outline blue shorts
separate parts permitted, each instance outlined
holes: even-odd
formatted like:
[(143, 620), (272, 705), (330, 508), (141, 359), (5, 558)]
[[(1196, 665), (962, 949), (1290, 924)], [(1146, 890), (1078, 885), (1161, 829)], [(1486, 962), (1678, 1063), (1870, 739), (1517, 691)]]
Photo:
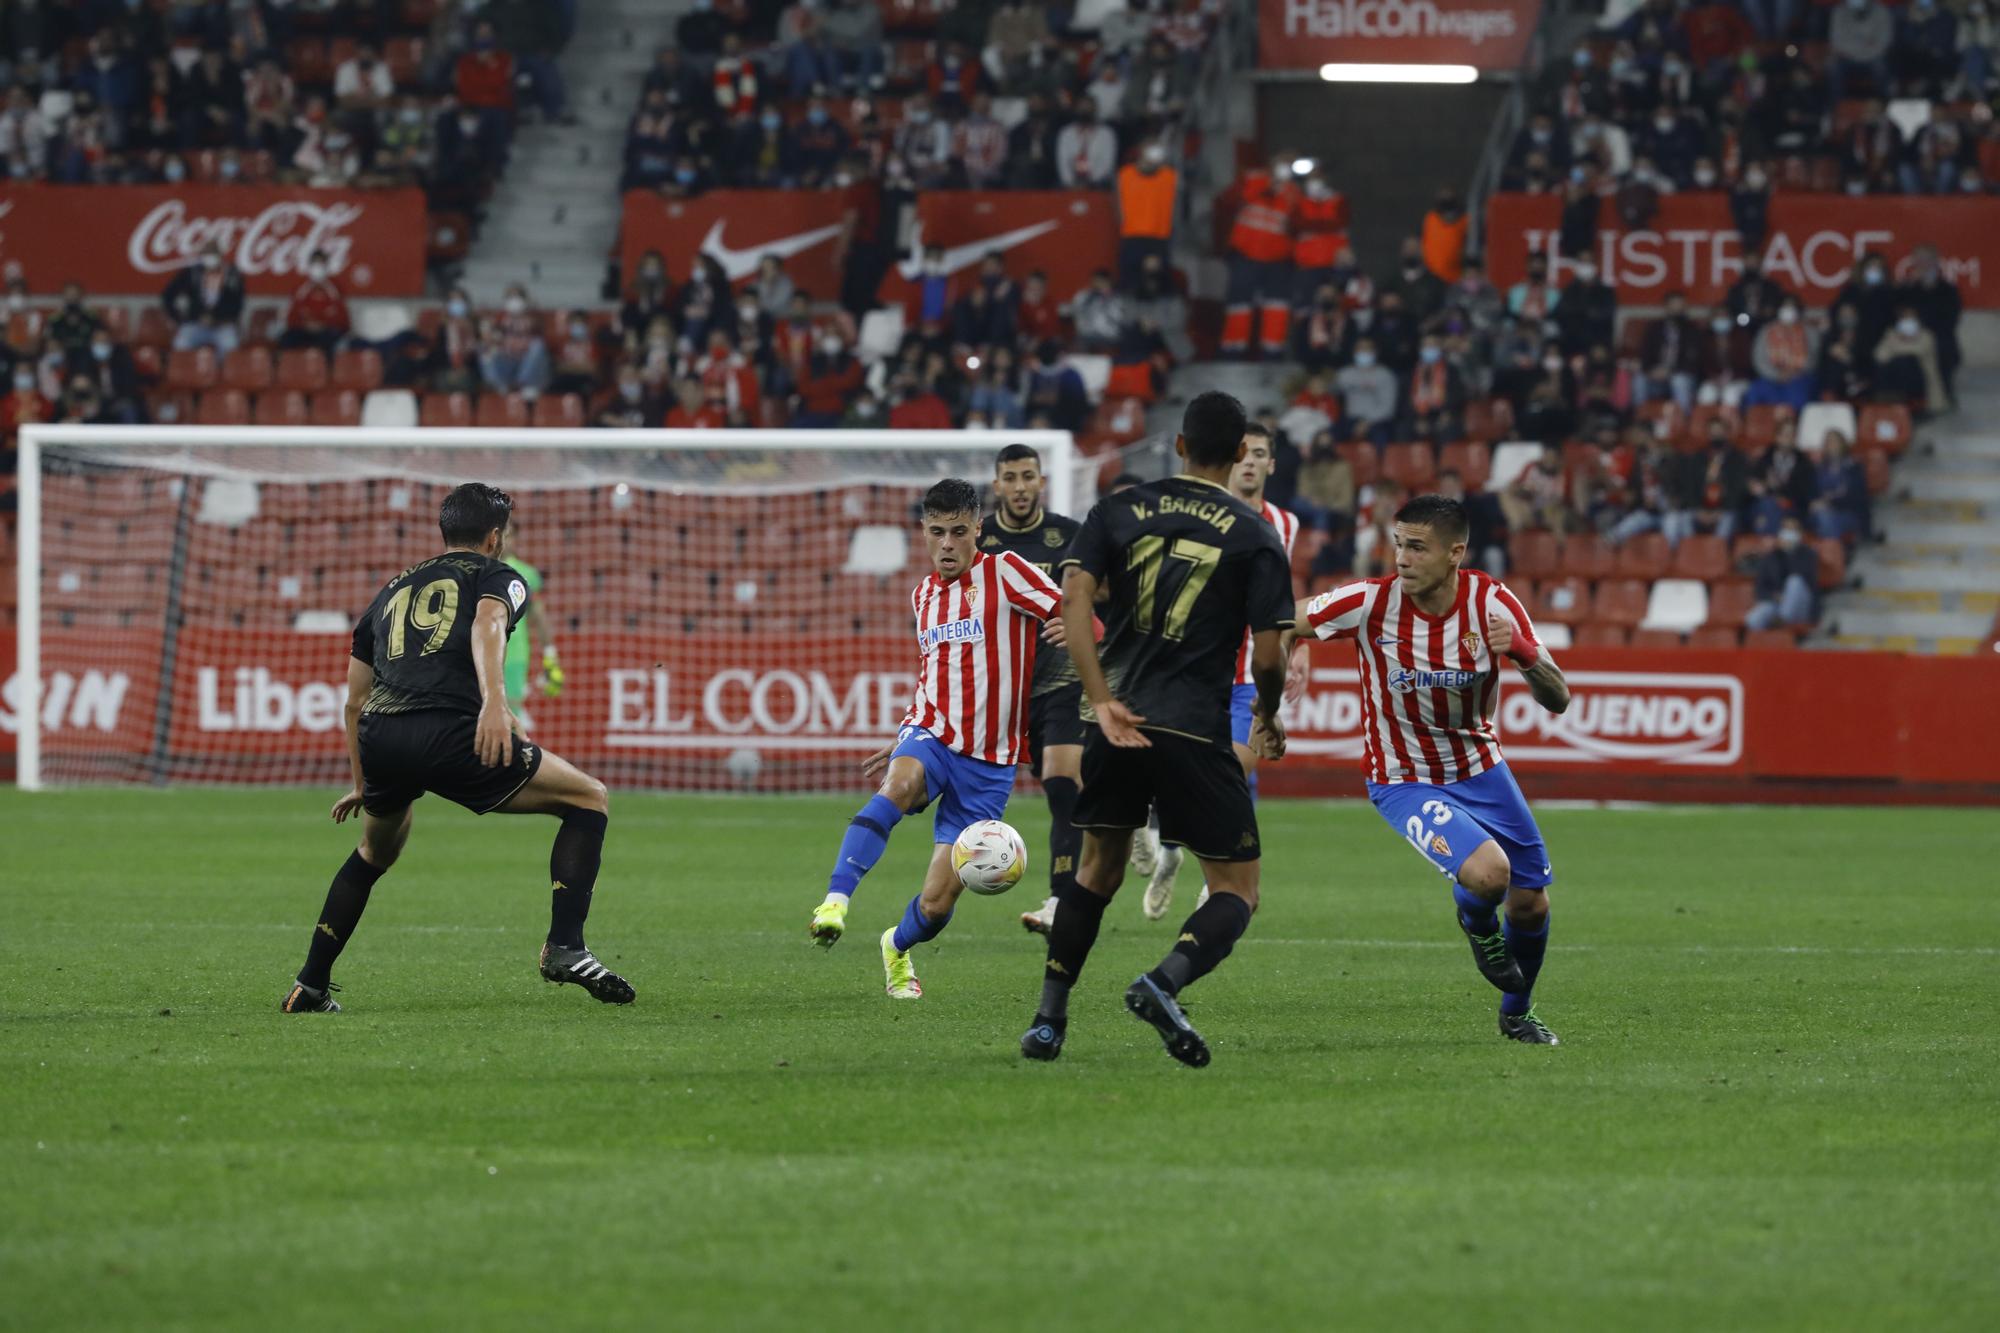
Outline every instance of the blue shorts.
[(1015, 767), (988, 763), (954, 752), (930, 733), (917, 725), (903, 727), (890, 759), (909, 755), (921, 762), (926, 774), (926, 805), (935, 801), (934, 842), (951, 844), (968, 825), (987, 819), (1002, 819), (1015, 779)]
[(1430, 862), (1455, 882), (1466, 859), (1489, 838), (1495, 840), (1511, 862), (1510, 885), (1517, 888), (1544, 889), (1553, 881), (1551, 867), (1542, 837), (1521, 791), (1504, 763), (1474, 777), (1447, 785), (1368, 783), (1368, 795), (1386, 821)]
[(1239, 745), (1248, 746), (1253, 714), (1253, 707), (1257, 697), (1256, 685), (1234, 684), (1231, 689), (1230, 715), (1232, 741)]

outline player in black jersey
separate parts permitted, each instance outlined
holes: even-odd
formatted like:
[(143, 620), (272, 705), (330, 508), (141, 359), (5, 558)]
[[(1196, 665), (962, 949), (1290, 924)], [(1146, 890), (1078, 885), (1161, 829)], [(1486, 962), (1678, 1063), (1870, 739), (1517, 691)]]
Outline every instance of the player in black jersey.
[(603, 784), (524, 738), (505, 698), (504, 647), (528, 605), (529, 591), (518, 572), (502, 562), (513, 501), (505, 491), (470, 482), (451, 491), (442, 505), (439, 524), (447, 550), (391, 579), (354, 627), (348, 674), (347, 735), (354, 786), (331, 809), (336, 825), (360, 812), (361, 843), (335, 876), (310, 942), (307, 960), (280, 1006), (286, 1012), (338, 1012), (329, 971), (357, 926), (375, 882), (394, 864), (410, 833), (413, 801), (430, 791), (481, 813), (555, 814), (561, 822), (551, 854), (552, 924), (538, 964), (542, 976), (550, 982), (578, 984), (600, 1001), (623, 1004), (636, 998), (630, 985), (595, 959), (582, 937), (607, 828), (608, 797)]
[[(1066, 649), (1045, 643), (1038, 649), (1032, 682), (1028, 726), (1028, 752), (1033, 771), (1042, 783), (1051, 816), (1049, 847), (1049, 895), (1039, 909), (1021, 913), (1021, 923), (1030, 931), (1045, 934), (1053, 921), (1056, 904), (1064, 885), (1073, 883), (1081, 837), (1071, 820), (1078, 794), (1082, 753), (1081, 686)], [(1018, 443), (1005, 446), (996, 457), (994, 482), (995, 508), (981, 523), (977, 546), (989, 555), (1011, 550), (1053, 577), (1080, 524), (1068, 517), (1047, 513), (1042, 505), (1047, 481), (1039, 454), (1032, 447)]]
[[(1223, 961), (1245, 930), (1256, 907), (1261, 849), (1249, 787), (1231, 747), (1230, 689), (1247, 626), (1252, 635), (1251, 668), (1257, 691), (1250, 745), (1265, 758), (1279, 758), (1285, 742), (1278, 717), (1286, 675), (1280, 633), (1294, 624), (1289, 565), (1275, 529), (1227, 489), (1228, 474), (1244, 454), (1245, 413), (1230, 395), (1207, 391), (1188, 404), (1176, 448), (1185, 463), (1181, 475), (1120, 491), (1094, 506), (1063, 561), (1065, 631), (1086, 698), (1086, 738), (1075, 823), (1086, 832), (1075, 883), (1060, 895), (1048, 945), (1042, 1000), (1021, 1048), (1028, 1058), (1055, 1059), (1065, 1039), (1069, 996), (1098, 933), (1104, 910), (1122, 882), (1134, 832), (1147, 823), (1149, 805), (1157, 804), (1162, 838), (1182, 844), (1200, 859), (1212, 894), (1184, 923), (1173, 951), (1126, 990), (1126, 1007), (1159, 1031), (1172, 1057), (1197, 1068), (1209, 1062), (1209, 1050), (1177, 1002), (1178, 992)], [(1102, 653), (1092, 637), (1091, 612), (1100, 586), (1109, 586)]]

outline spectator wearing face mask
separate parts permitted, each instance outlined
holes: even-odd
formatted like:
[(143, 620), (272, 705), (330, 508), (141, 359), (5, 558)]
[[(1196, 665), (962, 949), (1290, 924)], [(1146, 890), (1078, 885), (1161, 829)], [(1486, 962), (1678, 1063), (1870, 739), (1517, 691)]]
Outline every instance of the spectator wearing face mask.
[(1551, 318), (1560, 305), (1561, 291), (1548, 281), (1548, 260), (1545, 254), (1535, 253), (1528, 256), (1524, 278), (1510, 287), (1506, 296), (1506, 309), (1513, 319), (1534, 325)]
[(588, 402), (597, 395), (602, 379), (606, 349), (593, 330), (586, 310), (572, 310), (564, 317), (562, 331), (553, 356), (553, 373), (546, 390), (553, 395), (578, 395)]
[(1824, 436), (1815, 469), (1815, 496), (1810, 505), (1811, 529), (1817, 537), (1840, 540), (1849, 545), (1872, 530), (1871, 504), (1865, 467), (1852, 455), (1847, 436), (1835, 429)]
[(1785, 295), (1784, 290), (1762, 274), (1760, 255), (1747, 249), (1742, 260), (1743, 271), (1725, 294), (1724, 307), (1727, 314), (1752, 335), (1774, 316)]
[(1616, 292), (1610, 285), (1602, 281), (1596, 263), (1587, 258), (1575, 264), (1573, 281), (1564, 288), (1562, 301), (1554, 315), (1564, 351), (1569, 356), (1586, 355), (1593, 347), (1609, 347), (1613, 343), (1617, 309)]
[(1131, 318), (1122, 298), (1114, 288), (1110, 271), (1100, 269), (1095, 272), (1090, 283), (1076, 298), (1072, 305), (1071, 320), (1084, 350), (1095, 353), (1111, 352), (1123, 338)]
[(1959, 122), (1949, 119), (1936, 119), (1924, 125), (1914, 136), (1908, 153), (1898, 169), (1898, 178), (1904, 192), (1910, 194), (1948, 194), (1958, 191), (1967, 167), (1967, 144)]
[(731, 182), (739, 188), (791, 188), (796, 182), (796, 160), (781, 112), (774, 106), (766, 106), (755, 120), (740, 123), (733, 133), (730, 151), (731, 161), (729, 171)]
[(1008, 139), (1008, 128), (992, 114), (990, 97), (982, 92), (972, 96), (969, 111), (952, 126), (952, 157), (963, 176), (965, 186), (975, 189), (997, 188), (1005, 171)]
[(1793, 629), (1810, 627), (1817, 618), (1818, 559), (1815, 551), (1804, 542), (1802, 526), (1797, 519), (1787, 519), (1776, 535), (1774, 546), (1757, 559), (1754, 576), (1755, 601), (1744, 622), (1750, 630), (1766, 630), (1782, 625)]
[(136, 366), (129, 350), (115, 343), (108, 330), (97, 328), (85, 344), (69, 353), (64, 372), (65, 379), (73, 385), (87, 383), (100, 406), (102, 419), (113, 424), (138, 424), (144, 420), (143, 400)]
[(525, 289), (516, 284), (507, 289), (500, 314), (489, 321), (481, 331), (480, 374), (487, 389), (500, 393), (538, 394), (547, 385), (551, 372), (550, 357), (542, 332), (541, 315), (530, 306)]
[(449, 294), (442, 319), (420, 372), (421, 378), (434, 393), (470, 393), (479, 387), (481, 334), (469, 295), (463, 287), (455, 287)]
[(1342, 403), (1340, 427), (1344, 438), (1352, 440), (1364, 439), (1380, 447), (1386, 446), (1396, 419), (1398, 406), (1398, 386), (1395, 374), (1378, 360), (1378, 350), (1373, 338), (1360, 338), (1355, 343), (1352, 363), (1336, 372), (1333, 383)]
[(441, 116), (437, 122), (434, 162), (426, 184), (426, 197), (433, 208), (466, 211), (475, 207), (483, 196), (485, 185), (497, 177), (506, 158), (501, 132), (486, 121), (476, 109), (463, 107)]
[(593, 425), (604, 428), (624, 429), (655, 428), (661, 425), (664, 413), (661, 401), (645, 382), (638, 363), (627, 360), (619, 364), (610, 388), (593, 417)]
[(1798, 412), (1810, 401), (1819, 347), (1818, 335), (1805, 321), (1797, 301), (1788, 299), (1779, 307), (1778, 318), (1758, 331), (1753, 345), (1752, 358), (1756, 376), (1743, 397), (1744, 406), (1781, 405)]
[(391, 184), (404, 185), (421, 182), (433, 164), (433, 146), (424, 109), (417, 97), (405, 97), (392, 115), (387, 118), (380, 132), (374, 170)]
[(1948, 411), (1950, 404), (1939, 368), (1936, 340), (1923, 325), (1915, 310), (1905, 305), (1897, 310), (1894, 322), (1877, 343), (1873, 354), (1877, 392), (1903, 400), (1921, 417)]
[(1960, 16), (1955, 41), (1958, 62), (1958, 75), (1963, 91), (1976, 100), (1988, 98), (1994, 87), (1994, 53), (2000, 46), (2000, 20), (1996, 20), (1992, 0), (1972, 0)]
[(1760, 162), (1750, 167), (1730, 192), (1729, 200), (1732, 219), (1739, 236), (1739, 242), (1746, 255), (1760, 252), (1769, 230), (1769, 215), (1771, 192), (1768, 173)]
[(210, 242), (196, 262), (178, 270), (163, 292), (162, 302), (168, 316), (176, 325), (173, 343), (175, 350), (209, 347), (222, 356), (235, 349), (241, 337), (237, 325), (243, 310), (244, 286), (241, 272), (223, 256), (220, 247)]
[(1052, 339), (1040, 343), (1026, 379), (1024, 408), (1032, 414), (1045, 415), (1057, 429), (1076, 430), (1089, 410), (1087, 393), (1080, 374), (1065, 361), (1060, 344)]
[(1857, 77), (1866, 79), (1878, 93), (1886, 93), (1890, 86), (1890, 71), (1888, 58), (1895, 34), (1894, 18), (1888, 8), (1874, 0), (1845, 0), (1834, 12), (1828, 28), (1829, 54), (1825, 76), (1830, 97), (1836, 103), (1846, 97), (1848, 84)]
[(478, 112), (482, 121), (492, 123), (504, 134), (515, 108), (515, 61), (509, 53), (500, 47), (493, 23), (482, 21), (475, 25), (471, 44), (454, 63), (454, 93), (460, 106)]
[(1669, 396), (1685, 413), (1693, 406), (1695, 390), (1700, 378), (1700, 342), (1698, 326), (1687, 316), (1684, 292), (1673, 291), (1666, 294), (1662, 316), (1646, 325), (1641, 341), (1640, 373), (1635, 386), (1642, 402)]
[(1519, 185), (1530, 172), (1531, 160), (1538, 161), (1542, 172), (1554, 176), (1566, 176), (1571, 164), (1571, 148), (1568, 136), (1558, 131), (1553, 117), (1546, 112), (1536, 112), (1517, 134), (1510, 149), (1506, 170), (1511, 185)]
[(64, 284), (60, 303), (47, 321), (46, 334), (68, 357), (73, 357), (86, 346), (103, 324), (101, 318), (84, 304), (84, 293), (80, 284), (73, 281)]
[(1893, 322), (1898, 299), (1895, 286), (1891, 282), (1887, 262), (1880, 254), (1865, 254), (1853, 277), (1836, 295), (1832, 312), (1836, 317), (1842, 308), (1853, 307), (1857, 316), (1857, 335), (1861, 346), (1870, 352)]
[(843, 89), (854, 91), (878, 89), (884, 85), (886, 67), (883, 22), (881, 9), (869, 0), (827, 0), (818, 23), (835, 62), (837, 78)]
[(1674, 105), (1664, 103), (1655, 108), (1646, 127), (1634, 147), (1635, 154), (1649, 158), (1658, 172), (1679, 189), (1691, 183), (1695, 160), (1702, 154), (1702, 137), (1697, 126)]
[(928, 97), (918, 93), (907, 100), (904, 122), (897, 128), (893, 141), (895, 159), (909, 175), (917, 189), (942, 186), (951, 171), (951, 127), (936, 116)]
[(40, 392), (36, 371), (31, 363), (25, 360), (17, 363), (12, 373), (12, 390), (0, 403), (0, 437), (11, 450), (14, 446), (20, 426), (50, 422), (55, 419), (58, 406)]
[(295, 290), (287, 307), (284, 331), (278, 341), (282, 348), (315, 347), (330, 355), (350, 331), (351, 321), (347, 298), (331, 272), (329, 258), (324, 252), (315, 252), (308, 260), (305, 278)]
[(1935, 340), (1938, 369), (1946, 396), (1955, 394), (1955, 377), (1961, 358), (1958, 331), (1962, 313), (1962, 299), (1956, 286), (1945, 273), (1935, 245), (1919, 245), (1912, 253), (1910, 277), (1895, 291), (1898, 303), (1911, 308)]
[(1438, 191), (1433, 207), (1423, 218), (1420, 254), (1427, 271), (1441, 284), (1456, 283), (1462, 274), (1469, 227), (1469, 220), (1456, 190), (1448, 187)]
[(1111, 185), (1117, 162), (1117, 141), (1114, 132), (1100, 121), (1095, 104), (1086, 99), (1078, 105), (1074, 119), (1056, 136), (1055, 163), (1058, 177), (1065, 189), (1105, 188)]
[(842, 161), (850, 150), (850, 140), (846, 130), (831, 115), (823, 98), (814, 98), (808, 103), (803, 120), (790, 128), (796, 166), (801, 184), (810, 187), (829, 186), (842, 187), (835, 177)]
[(1929, 96), (1939, 96), (1958, 70), (1957, 36), (1959, 19), (1937, 0), (1911, 0), (1897, 15), (1891, 58), (1892, 68), (1906, 86), (1920, 85)]
[(1786, 416), (1777, 424), (1773, 442), (1758, 456), (1749, 472), (1747, 484), (1749, 493), (1748, 514), (1752, 531), (1760, 535), (1773, 535), (1787, 518), (1804, 521), (1817, 494), (1817, 475), (1812, 462), (1797, 446), (1797, 422)]
[(1442, 340), (1437, 335), (1425, 335), (1419, 348), (1417, 365), (1410, 372), (1407, 389), (1407, 437), (1443, 444), (1458, 439), (1458, 427), (1466, 396), (1465, 386), (1460, 371), (1447, 358)]
[(1150, 254), (1165, 259), (1169, 253), (1179, 173), (1166, 163), (1166, 148), (1158, 142), (1149, 142), (1143, 146), (1135, 159), (1118, 171), (1116, 198), (1118, 206), (1120, 240), (1118, 260), (1118, 287), (1129, 292), (1136, 286), (1143, 263)]

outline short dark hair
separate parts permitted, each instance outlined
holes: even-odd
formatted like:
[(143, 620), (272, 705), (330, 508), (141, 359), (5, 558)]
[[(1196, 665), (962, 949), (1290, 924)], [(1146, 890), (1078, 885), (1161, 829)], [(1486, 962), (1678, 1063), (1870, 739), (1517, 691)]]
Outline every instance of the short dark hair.
[(1429, 527), (1450, 545), (1465, 541), (1469, 534), (1469, 518), (1463, 502), (1435, 493), (1414, 496), (1395, 511), (1394, 521), (1412, 526)]
[(996, 472), (1006, 464), (1028, 460), (1034, 460), (1038, 468), (1041, 466), (1041, 456), (1037, 450), (1023, 443), (1016, 442), (1005, 446), (996, 454), (995, 467)]
[(971, 482), (956, 478), (949, 478), (936, 483), (923, 495), (922, 510), (925, 517), (953, 515), (961, 513), (979, 514), (981, 506), (980, 493)]
[(1130, 473), (1121, 472), (1107, 483), (1104, 488), (1104, 494), (1108, 495), (1143, 484), (1139, 477)]
[(1189, 461), (1204, 467), (1222, 466), (1235, 461), (1242, 443), (1247, 421), (1243, 404), (1233, 396), (1217, 389), (1197, 394), (1184, 409), (1181, 432)]
[(1243, 432), (1244, 437), (1259, 436), (1275, 449), (1275, 435), (1272, 428), (1259, 419), (1252, 418), (1246, 422)]
[(481, 483), (465, 483), (453, 489), (442, 502), (439, 519), (440, 532), (448, 547), (475, 547), (494, 529), (505, 529), (509, 524), (513, 502), (509, 492)]

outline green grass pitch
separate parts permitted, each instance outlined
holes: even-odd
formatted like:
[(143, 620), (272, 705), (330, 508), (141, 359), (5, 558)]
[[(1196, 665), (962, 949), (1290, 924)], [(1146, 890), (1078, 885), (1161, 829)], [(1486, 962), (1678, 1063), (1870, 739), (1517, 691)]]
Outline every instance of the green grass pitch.
[[(1538, 1006), (1565, 1041), (1555, 1051), (1504, 1044), (1438, 878), (1364, 805), (1266, 802), (1265, 906), (1233, 958), (1187, 997), (1216, 1054), (1206, 1071), (1180, 1069), (1118, 1004), (1122, 985), (1165, 950), (1195, 888), (1191, 869), (1169, 923), (1144, 922), (1134, 888), (1111, 909), (1056, 1066), (1024, 1064), (1015, 1045), (1038, 995), (1041, 949), (1014, 922), (1041, 887), (963, 904), (949, 932), (920, 951), (921, 1003), (886, 1001), (874, 939), (901, 912), (926, 849), (924, 825), (906, 826), (858, 897), (849, 938), (828, 955), (804, 937), (851, 800), (618, 797), (589, 938), (641, 995), (621, 1011), (535, 979), (552, 820), (471, 817), (432, 798), (337, 972), (346, 1014), (284, 1018), (275, 1009), (350, 834), (325, 822), (330, 793), (175, 791), (0, 795), (0, 1198), (0, 1328), (616, 1328), (719, 1329), (1990, 1328), (2000, 1305), (2000, 819), (1984, 810), (1548, 810), (1555, 930)], [(1039, 867), (1046, 813), (1026, 797), (1013, 809)]]

